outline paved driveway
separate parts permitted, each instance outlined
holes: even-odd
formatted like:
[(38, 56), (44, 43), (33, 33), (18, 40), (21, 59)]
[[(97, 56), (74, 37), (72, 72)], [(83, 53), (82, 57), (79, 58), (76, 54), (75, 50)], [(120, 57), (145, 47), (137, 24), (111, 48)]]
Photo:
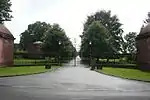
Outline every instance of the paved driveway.
[(141, 82), (122, 79), (105, 75), (89, 70), (90, 69), (85, 67), (88, 67), (84, 65), (79, 63), (79, 59), (76, 61), (78, 62), (76, 67), (72, 66), (73, 65), (73, 61), (72, 61), (64, 66), (64, 67), (57, 70), (53, 72), (49, 72), (42, 74), (23, 76), (0, 78), (0, 100), (142, 100), (150, 100), (150, 83)]

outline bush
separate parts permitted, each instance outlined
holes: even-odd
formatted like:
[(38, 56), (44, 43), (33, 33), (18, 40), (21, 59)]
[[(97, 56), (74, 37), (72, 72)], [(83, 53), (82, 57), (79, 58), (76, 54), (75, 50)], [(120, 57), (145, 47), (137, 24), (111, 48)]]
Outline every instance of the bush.
[(136, 55), (128, 55), (127, 58), (127, 62), (130, 63), (135, 63), (136, 61)]
[(51, 64), (45, 64), (45, 69), (51, 69)]

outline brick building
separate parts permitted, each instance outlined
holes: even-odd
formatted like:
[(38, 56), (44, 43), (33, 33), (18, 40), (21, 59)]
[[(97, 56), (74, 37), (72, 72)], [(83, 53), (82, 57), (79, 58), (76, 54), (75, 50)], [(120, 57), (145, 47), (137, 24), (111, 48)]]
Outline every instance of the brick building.
[(0, 24), (0, 66), (5, 65), (9, 65), (7, 66), (12, 65), (13, 65), (13, 55), (14, 43), (14, 39), (15, 39), (11, 33), (4, 25)]

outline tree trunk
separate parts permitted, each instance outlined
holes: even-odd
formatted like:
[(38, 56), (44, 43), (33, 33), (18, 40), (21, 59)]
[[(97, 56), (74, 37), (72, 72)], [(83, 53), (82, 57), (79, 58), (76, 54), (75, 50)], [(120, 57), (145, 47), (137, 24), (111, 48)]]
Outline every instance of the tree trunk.
[(109, 62), (109, 58), (107, 58), (107, 64)]

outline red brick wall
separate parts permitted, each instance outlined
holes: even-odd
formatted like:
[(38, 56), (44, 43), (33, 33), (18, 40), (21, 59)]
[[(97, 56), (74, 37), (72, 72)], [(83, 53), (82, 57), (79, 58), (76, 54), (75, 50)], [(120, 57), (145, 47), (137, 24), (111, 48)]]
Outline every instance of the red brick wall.
[(3, 40), (4, 39), (0, 38), (0, 66), (3, 62)]
[(138, 40), (137, 46), (138, 52), (137, 58), (138, 62), (145, 63), (146, 63), (150, 60), (148, 56), (149, 56), (150, 52), (149, 53), (148, 46), (147, 39), (141, 39), (143, 40)]
[(13, 65), (13, 47), (14, 49), (13, 45), (14, 47), (13, 40), (8, 40), (1, 38), (0, 39), (0, 65), (9, 65), (7, 66), (12, 65)]
[(137, 41), (137, 51), (138, 49), (137, 56), (137, 61), (139, 65), (139, 67), (141, 70), (150, 71), (150, 38), (146, 38), (148, 39), (142, 39)]

